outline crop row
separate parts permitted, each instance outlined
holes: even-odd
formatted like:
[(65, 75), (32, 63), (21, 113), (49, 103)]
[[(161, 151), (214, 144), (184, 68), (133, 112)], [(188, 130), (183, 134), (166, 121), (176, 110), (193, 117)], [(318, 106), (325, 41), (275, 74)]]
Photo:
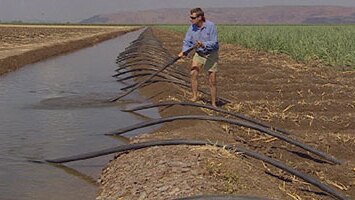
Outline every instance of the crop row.
[[(307, 62), (313, 60), (317, 60), (331, 66), (343, 67), (355, 69), (355, 25), (218, 25), (218, 35), (221, 42), (240, 45), (247, 48), (261, 50), (265, 50), (274, 53), (283, 53), (298, 61)], [(164, 25), (162, 27), (181, 32), (185, 32), (188, 26), (176, 25)]]

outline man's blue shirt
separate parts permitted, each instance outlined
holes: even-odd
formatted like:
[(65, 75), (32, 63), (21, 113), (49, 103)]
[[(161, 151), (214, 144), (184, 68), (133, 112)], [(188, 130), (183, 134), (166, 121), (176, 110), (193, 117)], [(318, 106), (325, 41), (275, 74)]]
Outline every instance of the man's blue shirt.
[(186, 51), (194, 45), (197, 41), (201, 41), (203, 43), (204, 47), (199, 48), (195, 51), (203, 53), (207, 53), (218, 50), (219, 49), (217, 32), (215, 24), (213, 22), (206, 20), (203, 25), (203, 26), (199, 28), (199, 27), (194, 24), (191, 25), (188, 30), (185, 36), (185, 38), (183, 42), (183, 46), (182, 51), (184, 52)]

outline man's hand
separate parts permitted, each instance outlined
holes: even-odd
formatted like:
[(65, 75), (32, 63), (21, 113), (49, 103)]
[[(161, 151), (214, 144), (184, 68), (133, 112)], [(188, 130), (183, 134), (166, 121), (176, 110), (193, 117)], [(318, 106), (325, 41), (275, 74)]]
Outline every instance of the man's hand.
[(202, 48), (200, 47), (204, 48), (204, 46), (202, 42), (201, 41), (197, 41), (196, 44), (197, 49), (198, 48)]
[(185, 52), (180, 52), (178, 55), (178, 57), (183, 58), (187, 56), (183, 53)]
[(200, 43), (197, 43), (191, 47), (187, 50), (185, 51), (181, 51), (178, 55), (178, 57), (183, 58), (187, 56), (191, 51), (199, 47), (198, 46), (198, 45), (203, 46), (202, 42), (198, 42)]

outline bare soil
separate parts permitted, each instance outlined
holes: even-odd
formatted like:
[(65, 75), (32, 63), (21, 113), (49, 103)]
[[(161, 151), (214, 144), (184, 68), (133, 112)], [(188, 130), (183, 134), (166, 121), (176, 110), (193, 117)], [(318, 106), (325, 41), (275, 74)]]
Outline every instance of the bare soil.
[[(320, 66), (316, 63), (307, 65), (293, 61), (286, 56), (251, 50), (228, 44), (221, 44), (218, 78), (218, 95), (229, 99), (233, 102), (220, 107), (247, 115), (285, 129), (292, 133), (291, 137), (332, 155), (346, 163), (339, 165), (332, 165), (315, 156), (284, 142), (247, 129), (220, 123), (203, 121), (178, 121), (167, 123), (156, 131), (131, 138), (131, 143), (165, 139), (195, 139), (215, 141), (242, 146), (276, 159), (300, 171), (316, 178), (333, 188), (347, 195), (352, 200), (355, 196), (355, 122), (355, 72), (340, 72), (325, 66)], [(118, 155), (105, 168), (100, 179), (100, 190), (96, 199), (168, 199), (205, 194), (232, 194), (258, 196), (273, 199), (334, 199), (315, 187), (293, 176), (260, 161), (211, 146), (171, 146), (149, 148)], [(171, 100), (186, 101), (190, 98), (190, 91), (173, 85), (160, 83), (143, 88), (140, 92), (154, 102)], [(181, 48), (182, 35), (159, 29), (153, 29), (156, 35), (172, 55), (177, 55)], [(174, 107), (159, 109), (162, 117), (177, 115), (204, 114), (217, 115), (217, 113), (195, 108), (174, 106)], [(192, 58), (188, 58), (178, 63), (181, 68), (187, 70)], [(200, 88), (207, 88), (205, 74), (200, 75)], [(202, 96), (200, 103), (209, 103), (209, 96)]]
[(0, 25), (0, 75), (13, 71), (27, 64), (33, 63), (52, 56), (73, 51), (82, 48), (93, 45), (97, 43), (117, 36), (137, 28), (133, 27), (103, 26), (67, 26), (23, 25)]

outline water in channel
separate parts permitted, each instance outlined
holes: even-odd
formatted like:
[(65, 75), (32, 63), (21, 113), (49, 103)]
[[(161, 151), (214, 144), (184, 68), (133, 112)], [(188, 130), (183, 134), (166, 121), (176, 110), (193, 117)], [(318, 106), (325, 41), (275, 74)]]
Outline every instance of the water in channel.
[[(104, 103), (104, 101), (118, 94), (124, 85), (115, 81), (111, 76), (116, 68), (115, 59), (142, 31), (135, 31), (73, 53), (55, 57), (42, 62), (30, 65), (10, 74), (0, 77), (0, 199), (5, 200), (62, 200), (95, 199), (97, 187), (95, 181), (104, 166), (113, 155), (88, 160), (68, 163), (61, 167), (52, 165), (31, 163), (28, 159), (43, 160), (79, 154), (116, 146), (124, 143), (123, 139), (117, 139), (105, 136), (103, 134), (147, 119), (138, 116), (121, 112), (120, 109), (146, 100), (137, 93), (130, 94), (125, 100), (113, 105)], [(153, 118), (160, 117), (156, 109), (143, 114)]]

